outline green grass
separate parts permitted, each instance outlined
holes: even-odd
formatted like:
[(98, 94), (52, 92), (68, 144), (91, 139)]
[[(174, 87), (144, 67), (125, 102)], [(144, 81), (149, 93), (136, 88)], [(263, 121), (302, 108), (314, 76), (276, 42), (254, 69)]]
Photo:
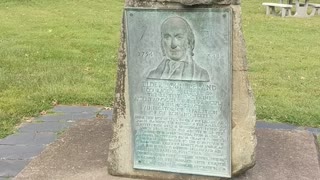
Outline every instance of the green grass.
[[(27, 117), (36, 116), (42, 111), (52, 109), (52, 102), (58, 102), (59, 104), (104, 105), (108, 106), (112, 104), (116, 74), (117, 51), (120, 34), (120, 24), (123, 4), (123, 0), (0, 0), (0, 138), (12, 133), (15, 126)], [(271, 17), (266, 15), (262, 2), (279, 2), (275, 0), (247, 0), (242, 3), (243, 11), (243, 29), (246, 41), (250, 72), (250, 80), (255, 94), (258, 119), (290, 123), (305, 126), (320, 127), (320, 87), (319, 83), (320, 73), (320, 15), (306, 19)]]
[[(264, 2), (279, 2), (274, 0), (262, 1), (253, 0), (243, 1), (243, 27), (247, 48), (247, 52), (250, 70), (250, 79), (256, 100), (257, 114), (257, 119), (265, 119), (271, 121), (283, 122), (298, 125), (320, 127), (320, 44), (320, 16), (315, 16), (311, 18), (286, 18), (267, 16), (265, 14), (265, 9), (261, 4)], [(320, 3), (314, 0), (311, 2)]]
[(62, 104), (101, 105), (112, 105), (115, 82), (117, 58), (117, 51), (120, 33), (120, 25), (123, 2), (119, 0), (38, 0), (1, 0), (0, 5), (0, 119), (0, 138), (12, 133), (13, 127), (25, 117), (37, 116), (41, 111), (51, 109), (53, 100)]

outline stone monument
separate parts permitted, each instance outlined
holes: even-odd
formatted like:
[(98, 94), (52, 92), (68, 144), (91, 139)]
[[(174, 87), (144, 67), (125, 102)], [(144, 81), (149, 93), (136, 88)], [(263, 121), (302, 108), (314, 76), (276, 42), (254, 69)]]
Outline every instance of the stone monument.
[(252, 92), (248, 82), (244, 40), (242, 36), (240, 16), (241, 11), (239, 1), (197, 0), (126, 0), (122, 26), (121, 44), (119, 53), (118, 72), (114, 110), (114, 132), (109, 151), (108, 170), (111, 175), (153, 179), (183, 180), (194, 179), (212, 179), (229, 178), (252, 168), (255, 162), (254, 154), (256, 143), (255, 130), (255, 111)]

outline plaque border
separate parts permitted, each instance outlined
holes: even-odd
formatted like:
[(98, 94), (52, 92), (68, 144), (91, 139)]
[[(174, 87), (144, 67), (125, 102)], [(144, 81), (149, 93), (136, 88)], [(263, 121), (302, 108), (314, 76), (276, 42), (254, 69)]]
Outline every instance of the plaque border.
[[(154, 168), (142, 169), (144, 168), (134, 168), (134, 149), (135, 143), (134, 138), (134, 120), (131, 115), (132, 115), (133, 108), (129, 108), (129, 113), (131, 128), (130, 127), (131, 139), (132, 143), (131, 144), (131, 155), (132, 159), (130, 163), (131, 163), (131, 167), (135, 170), (142, 171), (155, 171), (169, 173), (183, 174), (194, 175), (206, 176), (215, 177), (219, 177), (232, 178), (232, 124), (233, 118), (232, 114), (233, 84), (233, 22), (234, 18), (233, 15), (233, 11), (231, 7), (217, 7), (207, 8), (209, 7), (201, 8), (196, 8), (188, 7), (180, 8), (174, 7), (162, 8), (128, 7), (124, 7), (124, 11), (123, 13), (124, 17), (125, 32), (126, 36), (125, 37), (126, 43), (125, 48), (126, 46), (126, 61), (128, 62), (128, 55), (130, 51), (129, 43), (128, 22), (128, 11), (132, 10), (147, 11), (162, 11), (166, 12), (170, 11), (181, 12), (206, 12), (210, 11), (219, 12), (225, 12), (229, 13), (230, 17), (229, 22), (229, 30), (230, 38), (228, 39), (230, 43), (229, 47), (230, 67), (230, 75), (229, 79), (230, 87), (229, 112), (230, 110), (229, 128), (228, 126), (229, 134), (228, 141), (230, 142), (228, 150), (230, 154), (229, 163), (228, 161), (229, 170), (228, 174), (223, 174), (215, 175), (204, 173), (189, 173), (179, 172), (175, 171), (161, 170)], [(130, 94), (129, 77), (128, 79), (128, 94), (129, 106), (130, 104)], [(127, 73), (128, 71), (128, 63), (127, 63)]]

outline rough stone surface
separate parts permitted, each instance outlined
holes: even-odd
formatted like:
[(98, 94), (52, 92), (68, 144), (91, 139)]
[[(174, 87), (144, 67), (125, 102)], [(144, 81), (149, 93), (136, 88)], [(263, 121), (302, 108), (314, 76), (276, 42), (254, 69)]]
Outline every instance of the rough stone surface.
[(232, 6), (234, 11), (233, 38), (233, 85), (232, 108), (232, 119), (233, 123), (232, 134), (232, 161), (233, 174), (238, 174), (250, 168), (254, 165), (255, 161), (255, 156), (254, 158), (256, 142), (255, 129), (256, 118), (255, 113), (254, 99), (252, 91), (248, 81), (246, 52), (244, 40), (242, 32), (241, 21), (241, 10), (240, 6)]
[[(256, 145), (255, 128), (255, 109), (253, 95), (248, 81), (247, 72), (247, 67), (244, 41), (241, 26), (241, 8), (237, 5), (231, 5), (233, 12), (233, 83), (232, 122), (233, 126), (232, 133), (232, 172), (234, 176), (254, 166), (255, 160), (254, 154)], [(124, 27), (122, 29), (121, 45), (119, 50), (118, 73), (114, 110), (114, 126), (113, 124), (114, 133), (112, 141), (110, 145), (109, 160), (109, 173), (120, 176), (151, 178), (155, 177), (161, 179), (184, 180), (195, 179), (199, 180), (206, 179), (218, 179), (218, 178), (178, 174), (152, 171), (136, 170), (132, 169), (132, 164), (127, 162), (133, 162), (132, 151), (132, 141), (130, 117), (129, 110), (128, 83), (127, 74), (126, 44), (125, 40)], [(182, 8), (179, 5), (173, 4), (160, 5), (156, 3), (144, 3), (140, 1), (130, 0), (126, 0), (126, 6), (131, 7), (153, 7)]]
[[(106, 160), (107, 162), (107, 153), (106, 151), (112, 135), (111, 126), (111, 122), (99, 119), (88, 121), (80, 121), (64, 133), (56, 142), (52, 144), (39, 156), (30, 163), (15, 179), (22, 180), (41, 180), (46, 179), (51, 180), (55, 179), (70, 180), (88, 179), (97, 180), (128, 180), (130, 179), (120, 177), (112, 176), (107, 173)], [(240, 177), (232, 178), (235, 180), (317, 180), (320, 175), (317, 147), (315, 143), (315, 137), (311, 134), (305, 131), (291, 131), (271, 129), (256, 129), (258, 143), (257, 148), (256, 165)], [(88, 146), (88, 140), (93, 142)], [(195, 176), (193, 180), (199, 180)]]

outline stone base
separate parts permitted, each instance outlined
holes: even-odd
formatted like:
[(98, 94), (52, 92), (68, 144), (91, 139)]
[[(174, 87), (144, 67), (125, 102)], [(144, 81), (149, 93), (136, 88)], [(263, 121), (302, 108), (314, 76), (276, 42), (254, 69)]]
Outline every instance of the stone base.
[[(233, 60), (233, 78), (232, 111), (232, 175), (238, 175), (254, 166), (255, 162), (255, 148), (256, 144), (255, 129), (255, 121), (256, 123), (254, 100), (248, 80), (245, 47), (241, 26), (241, 9), (239, 5), (230, 5), (233, 12), (233, 48), (232, 52)], [(133, 152), (132, 132), (129, 103), (128, 90), (128, 80), (125, 32), (123, 24), (118, 66), (118, 77), (116, 91), (116, 95), (114, 107), (114, 123), (113, 125), (114, 133), (112, 141), (110, 145), (109, 158), (109, 173), (113, 175), (130, 177), (155, 179), (176, 180), (214, 180), (220, 178), (178, 174), (154, 171), (138, 170), (133, 169)], [(126, 3), (126, 7), (146, 7), (138, 1), (131, 0)], [(165, 6), (154, 3), (153, 8)], [(166, 4), (167, 9), (171, 4)], [(178, 6), (174, 5), (175, 9)], [(149, 2), (148, 7), (151, 6)]]

